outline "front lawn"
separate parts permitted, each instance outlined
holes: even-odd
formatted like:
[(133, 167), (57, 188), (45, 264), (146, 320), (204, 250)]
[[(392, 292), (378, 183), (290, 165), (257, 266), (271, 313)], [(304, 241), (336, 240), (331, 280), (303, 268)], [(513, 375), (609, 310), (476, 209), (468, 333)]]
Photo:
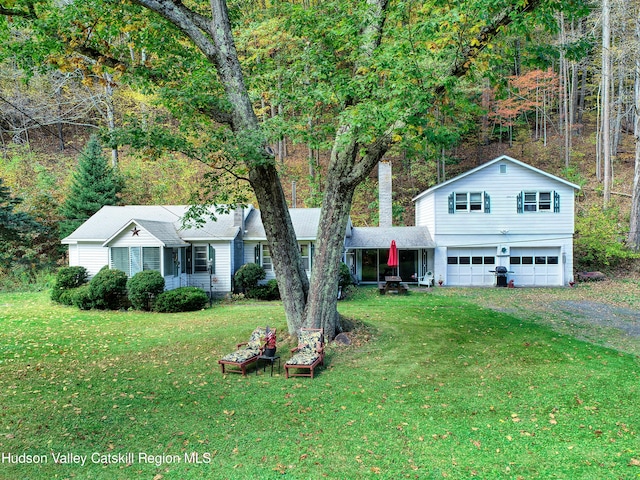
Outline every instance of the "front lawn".
[[(43, 293), (0, 295), (0, 478), (166, 479), (323, 478), (556, 478), (573, 479), (636, 478), (640, 473), (638, 412), (640, 408), (640, 362), (637, 356), (583, 342), (547, 326), (478, 306), (473, 299), (446, 288), (446, 294), (414, 292), (407, 296), (379, 296), (374, 289), (362, 289), (354, 298), (340, 303), (341, 312), (364, 323), (351, 347), (329, 346), (326, 366), (315, 379), (271, 377), (250, 367), (248, 376), (221, 375), (217, 360), (247, 338), (258, 324), (278, 328), (278, 350), (285, 361), (291, 344), (280, 304), (252, 302), (214, 305), (212, 309), (182, 314), (88, 311), (53, 305)], [(492, 293), (514, 303), (513, 291), (492, 289)]]

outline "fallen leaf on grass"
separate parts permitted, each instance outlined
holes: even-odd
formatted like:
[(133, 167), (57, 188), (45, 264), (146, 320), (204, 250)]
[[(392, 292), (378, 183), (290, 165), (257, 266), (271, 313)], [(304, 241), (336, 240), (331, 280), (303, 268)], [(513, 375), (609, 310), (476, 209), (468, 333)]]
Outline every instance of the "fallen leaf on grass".
[(631, 458), (628, 465), (631, 466), (635, 466), (640, 467), (640, 460), (635, 458)]

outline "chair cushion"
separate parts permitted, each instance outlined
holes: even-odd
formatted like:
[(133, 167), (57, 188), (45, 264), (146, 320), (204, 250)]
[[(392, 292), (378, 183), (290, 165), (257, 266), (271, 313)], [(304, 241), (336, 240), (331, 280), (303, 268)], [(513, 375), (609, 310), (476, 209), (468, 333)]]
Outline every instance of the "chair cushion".
[(321, 341), (321, 332), (305, 331), (301, 331), (298, 338), (299, 350), (300, 353), (315, 353), (317, 344)]
[(259, 348), (251, 348), (250, 346), (246, 346), (239, 349), (223, 357), (220, 361), (234, 362), (238, 363), (242, 363), (258, 355), (259, 355)]
[(288, 360), (285, 364), (288, 365), (311, 365), (320, 358), (319, 354), (315, 352), (298, 352)]
[(263, 327), (257, 327), (252, 333), (249, 339), (247, 347), (254, 349), (259, 349), (262, 345), (261, 339), (265, 337), (266, 333), (266, 329)]

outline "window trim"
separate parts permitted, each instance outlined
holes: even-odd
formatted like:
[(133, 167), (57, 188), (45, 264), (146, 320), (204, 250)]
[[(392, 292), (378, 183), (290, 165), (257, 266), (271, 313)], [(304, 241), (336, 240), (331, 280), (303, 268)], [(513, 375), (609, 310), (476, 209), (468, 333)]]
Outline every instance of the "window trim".
[(193, 273), (208, 273), (208, 246), (205, 244), (201, 245), (193, 245)]
[[(260, 264), (265, 270), (266, 271), (271, 271), (273, 270), (273, 266), (272, 257), (270, 253), (270, 250), (268, 245), (261, 244), (261, 247)], [(268, 259), (267, 263), (264, 259)], [(265, 253), (266, 250), (266, 255)]]
[[(162, 248), (158, 246), (129, 246), (121, 247), (116, 246), (112, 247), (109, 247), (109, 267), (118, 270), (124, 271), (128, 278), (141, 271), (148, 270), (154, 270), (160, 272), (162, 275), (162, 259), (160, 249)], [(119, 251), (122, 255), (126, 249), (126, 256), (127, 266), (126, 270), (119, 268), (123, 265), (117, 266), (114, 260), (114, 251)], [(150, 254), (154, 251), (153, 260), (157, 261), (157, 268), (145, 268), (146, 263), (144, 259), (148, 256), (144, 253)], [(118, 260), (124, 260), (124, 257), (123, 257)], [(138, 268), (133, 268), (134, 264)]]
[[(557, 191), (551, 190), (542, 190), (538, 191), (524, 190), (517, 195), (517, 213), (544, 213), (549, 212), (556, 213), (560, 213), (560, 195)], [(549, 197), (543, 199), (542, 196)], [(535, 199), (531, 198), (535, 195)]]
[(309, 271), (311, 268), (311, 246), (309, 242), (299, 243), (300, 254), (305, 270)]
[(212, 244), (201, 244), (197, 245), (192, 245), (192, 274), (200, 274), (204, 273), (215, 274), (216, 270), (216, 260), (215, 249)]
[(460, 213), (490, 213), (490, 195), (485, 191), (469, 191), (467, 192), (451, 192), (448, 198), (448, 206), (449, 214)]

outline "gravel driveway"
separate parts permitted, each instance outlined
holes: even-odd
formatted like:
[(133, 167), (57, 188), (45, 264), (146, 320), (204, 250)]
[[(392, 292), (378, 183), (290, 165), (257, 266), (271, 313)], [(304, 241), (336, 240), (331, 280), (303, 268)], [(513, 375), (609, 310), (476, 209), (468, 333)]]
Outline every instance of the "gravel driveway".
[(578, 322), (590, 324), (594, 326), (619, 329), (628, 335), (640, 339), (640, 314), (637, 310), (609, 305), (604, 303), (589, 301), (555, 301), (554, 306), (570, 315)]
[(574, 288), (522, 288), (514, 289), (492, 288), (452, 288), (433, 289), (434, 294), (467, 298), (481, 306), (536, 322), (548, 325), (559, 333), (635, 355), (640, 357), (640, 279), (625, 279), (577, 284)]

